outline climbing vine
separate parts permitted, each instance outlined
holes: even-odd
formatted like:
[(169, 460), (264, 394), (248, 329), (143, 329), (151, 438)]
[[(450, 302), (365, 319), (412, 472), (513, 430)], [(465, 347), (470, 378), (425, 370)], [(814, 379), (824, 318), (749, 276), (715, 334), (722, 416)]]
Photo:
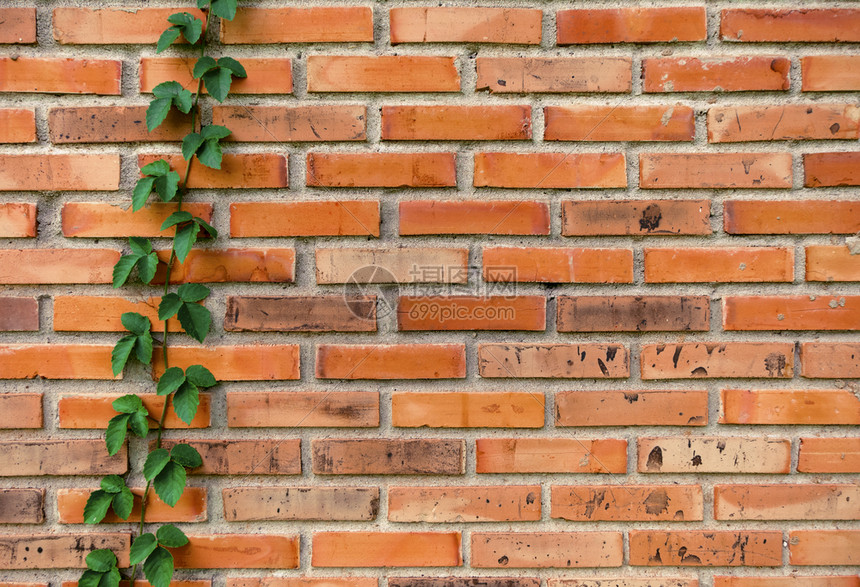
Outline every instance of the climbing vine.
[[(113, 271), (113, 288), (121, 288), (135, 271), (140, 282), (151, 285), (161, 263), (164, 282), (157, 318), (164, 322), (161, 342), (154, 339), (149, 318), (133, 311), (122, 314), (121, 323), (128, 332), (114, 347), (111, 358), (113, 374), (119, 376), (131, 359), (152, 367), (153, 352), (161, 352), (165, 370), (156, 384), (156, 393), (166, 399), (155, 429), (155, 447), (147, 455), (142, 472), (146, 485), (143, 493), (138, 530), (130, 549), (131, 570), (125, 576), (118, 566), (118, 557), (109, 549), (94, 550), (86, 556), (87, 567), (79, 581), (79, 587), (117, 587), (122, 579), (136, 580), (140, 564), (145, 578), (155, 587), (168, 587), (174, 574), (174, 558), (169, 549), (187, 545), (187, 535), (171, 524), (163, 524), (153, 532), (145, 532), (147, 504), (151, 488), (166, 505), (176, 506), (186, 487), (186, 470), (202, 465), (201, 455), (190, 444), (178, 443), (169, 450), (162, 447), (163, 426), (171, 405), (178, 418), (189, 425), (197, 413), (200, 391), (218, 383), (212, 373), (200, 364), (183, 369), (169, 364), (168, 356), (169, 340), (168, 319), (177, 318), (186, 335), (203, 343), (211, 326), (211, 313), (202, 303), (211, 291), (200, 284), (184, 284), (171, 291), (171, 273), (176, 263), (183, 263), (199, 237), (217, 237), (217, 231), (203, 219), (181, 209), (193, 161), (214, 169), (221, 169), (222, 153), (221, 141), (231, 133), (223, 126), (202, 123), (200, 101), (203, 89), (220, 103), (228, 96), (233, 79), (247, 77), (242, 64), (229, 57), (214, 58), (206, 54), (206, 35), (213, 15), (230, 21), (235, 17), (238, 0), (197, 0), (198, 8), (204, 10), (206, 22), (187, 12), (173, 14), (167, 19), (170, 25), (160, 36), (156, 50), (160, 54), (182, 37), (200, 53), (192, 71), (197, 90), (193, 93), (174, 80), (156, 85), (145, 118), (150, 133), (162, 124), (172, 108), (191, 116), (190, 132), (182, 141), (181, 152), (186, 163), (182, 177), (163, 158), (144, 166), (131, 198), (133, 212), (142, 209), (153, 195), (162, 202), (174, 202), (177, 209), (162, 223), (161, 230), (173, 229), (174, 236), (167, 262), (161, 262), (149, 238), (130, 237), (128, 253), (121, 256)], [(118, 414), (109, 421), (105, 437), (108, 454), (113, 455), (121, 450), (129, 432), (144, 439), (150, 435), (152, 418), (138, 395), (124, 395), (111, 404)], [(101, 487), (89, 496), (84, 512), (85, 523), (99, 524), (110, 510), (126, 521), (131, 514), (135, 497), (127, 484), (127, 476), (108, 475), (101, 480)]]

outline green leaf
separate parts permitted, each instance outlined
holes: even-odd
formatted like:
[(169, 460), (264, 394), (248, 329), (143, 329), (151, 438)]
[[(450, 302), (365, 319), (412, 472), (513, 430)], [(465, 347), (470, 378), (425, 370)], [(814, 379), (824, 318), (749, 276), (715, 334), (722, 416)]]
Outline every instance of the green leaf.
[(168, 202), (173, 200), (178, 192), (179, 176), (178, 172), (174, 171), (170, 171), (165, 174), (156, 178), (154, 185), (155, 191), (163, 202)]
[(164, 548), (159, 546), (150, 554), (143, 566), (144, 575), (153, 587), (169, 587), (174, 571), (174, 561), (173, 556), (169, 551)]
[(159, 544), (169, 548), (178, 548), (186, 545), (189, 541), (186, 535), (181, 530), (170, 524), (165, 524), (158, 529), (156, 535)]
[(135, 346), (137, 339), (136, 335), (127, 335), (120, 339), (114, 348), (111, 354), (111, 361), (113, 374), (117, 376), (121, 374)]
[(204, 342), (211, 325), (211, 314), (209, 310), (203, 306), (196, 304), (191, 304), (185, 303), (179, 310), (177, 316), (183, 328), (188, 335), (200, 342)]
[(83, 574), (79, 580), (77, 584), (78, 587), (98, 587), (103, 575), (103, 573), (91, 570), (86, 570)]
[(202, 148), (196, 153), (200, 162), (208, 167), (221, 170), (222, 159), (223, 153), (220, 144), (217, 140), (206, 140), (203, 144)]
[[(96, 490), (90, 494), (84, 509), (84, 522), (88, 524), (96, 524), (101, 522), (105, 517), (113, 499), (113, 495), (103, 490)], [(93, 569), (97, 571), (102, 569)]]
[(164, 373), (159, 380), (157, 386), (157, 395), (162, 396), (168, 395), (178, 389), (181, 384), (185, 382), (186, 377), (181, 368), (177, 367), (169, 367)]
[(162, 224), (160, 230), (165, 230), (178, 224), (192, 221), (193, 217), (192, 214), (186, 211), (178, 211), (171, 214)]
[(134, 497), (130, 489), (124, 486), (121, 491), (113, 496), (112, 507), (115, 513), (124, 520), (128, 519), (133, 509)]
[(193, 222), (177, 229), (174, 239), (174, 248), (176, 256), (180, 263), (184, 262), (197, 239), (197, 235), (199, 232), (199, 226)]
[(139, 257), (134, 255), (123, 255), (115, 265), (113, 269), (113, 287), (118, 288), (124, 285), (130, 277), (131, 272), (139, 260)]
[(144, 411), (139, 411), (131, 415), (129, 422), (132, 432), (139, 437), (145, 438), (149, 431), (149, 425), (148, 414), (144, 408)]
[(163, 448), (158, 448), (149, 453), (143, 467), (143, 473), (146, 480), (151, 481), (162, 471), (170, 459), (168, 450)]
[(230, 57), (221, 57), (217, 62), (219, 67), (225, 68), (230, 70), (234, 77), (247, 78), (247, 72), (240, 62)]
[(203, 143), (204, 140), (199, 133), (193, 132), (195, 133), (190, 133), (184, 137), (181, 148), (183, 157), (186, 161), (190, 160), (194, 155)]
[(122, 578), (121, 574), (117, 568), (114, 568), (106, 573), (102, 574), (101, 579), (99, 583), (99, 587), (119, 587), (119, 584)]
[(140, 410), (143, 406), (142, 400), (138, 395), (128, 394), (116, 399), (112, 403), (112, 407), (118, 412), (122, 414), (132, 414)]
[[(141, 172), (146, 175), (155, 176), (163, 176), (170, 172), (170, 167), (168, 162), (163, 159), (159, 159), (142, 167)], [(157, 95), (158, 88), (172, 83), (178, 86), (178, 82), (166, 82), (155, 87), (153, 91)]]
[(167, 49), (175, 41), (181, 36), (181, 27), (174, 26), (167, 29), (162, 33), (157, 43), (156, 53), (160, 53)]
[(152, 132), (159, 126), (160, 126), (167, 116), (173, 101), (172, 98), (155, 98), (150, 103), (146, 111), (146, 123), (148, 131)]
[[(201, 218), (197, 217), (193, 217), (193, 221), (201, 227), (209, 236), (216, 239), (218, 234), (217, 230)], [(202, 235), (200, 238), (204, 238)]]
[(161, 471), (154, 479), (153, 485), (157, 494), (165, 503), (171, 507), (175, 506), (182, 494), (184, 490), (186, 482), (186, 473), (184, 467), (175, 462), (171, 461), (166, 463), (164, 467)]
[(107, 549), (99, 549), (90, 552), (86, 557), (86, 561), (87, 567), (91, 570), (103, 573), (107, 572), (116, 567), (117, 563), (117, 558), (111, 550)]
[(202, 458), (198, 451), (188, 444), (181, 443), (174, 446), (171, 450), (170, 455), (172, 460), (187, 468), (195, 468), (201, 466), (203, 463)]
[(235, 18), (237, 7), (237, 0), (211, 0), (211, 9), (213, 13), (223, 19), (232, 20)]
[(144, 533), (135, 539), (130, 549), (130, 562), (134, 565), (138, 564), (145, 560), (158, 546), (158, 543), (155, 535), (151, 533)]
[(209, 71), (217, 67), (217, 63), (215, 59), (209, 56), (202, 56), (195, 64), (192, 74), (195, 79), (200, 78), (204, 74)]
[(145, 204), (153, 190), (153, 186), (155, 181), (155, 177), (142, 177), (137, 183), (134, 189), (132, 198), (133, 210), (135, 212), (141, 209)]
[(185, 302), (198, 302), (204, 299), (210, 295), (211, 291), (209, 288), (200, 284), (189, 283), (181, 285), (177, 290), (178, 296)]
[(156, 273), (158, 264), (158, 258), (156, 252), (152, 252), (139, 258), (136, 264), (138, 268), (139, 277), (143, 283), (148, 284), (152, 281)]
[(217, 67), (208, 71), (202, 75), (203, 82), (207, 90), (212, 97), (219, 102), (223, 102), (226, 98), (230, 90), (232, 79), (232, 72), (226, 68)]
[(181, 112), (186, 114), (190, 112), (193, 104), (193, 95), (191, 91), (182, 88), (173, 99), (174, 106)]
[(186, 377), (195, 385), (202, 388), (208, 388), (218, 384), (213, 374), (206, 368), (201, 365), (191, 365), (186, 370)]
[(121, 322), (127, 330), (139, 336), (150, 332), (151, 328), (151, 322), (147, 317), (135, 312), (126, 312), (121, 315)]
[(111, 418), (108, 424), (106, 432), (106, 444), (109, 455), (114, 456), (121, 449), (126, 438), (128, 423), (130, 415), (126, 414), (121, 414)]
[(134, 255), (139, 256), (143, 256), (152, 252), (153, 248), (151, 242), (147, 238), (137, 237), (129, 237), (129, 245)]
[(135, 347), (135, 351), (137, 360), (145, 365), (149, 365), (152, 359), (153, 345), (153, 339), (151, 333), (147, 331), (142, 335), (137, 336)]
[(180, 26), (183, 35), (190, 44), (196, 44), (202, 34), (203, 22), (186, 11), (182, 13), (176, 13), (168, 17), (168, 21), (173, 24)]
[(158, 316), (160, 320), (166, 320), (176, 315), (183, 302), (179, 295), (171, 292), (163, 297), (159, 305)]
[(173, 397), (173, 404), (174, 410), (178, 417), (185, 423), (190, 425), (196, 414), (199, 404), (199, 389), (192, 383), (185, 381), (175, 393)]
[(222, 139), (228, 137), (231, 133), (230, 129), (219, 125), (210, 124), (204, 127), (201, 132), (201, 135), (204, 140), (217, 139)]
[(100, 484), (102, 490), (110, 494), (118, 494), (122, 489), (126, 487), (126, 484), (123, 478), (116, 475), (108, 475), (103, 478)]

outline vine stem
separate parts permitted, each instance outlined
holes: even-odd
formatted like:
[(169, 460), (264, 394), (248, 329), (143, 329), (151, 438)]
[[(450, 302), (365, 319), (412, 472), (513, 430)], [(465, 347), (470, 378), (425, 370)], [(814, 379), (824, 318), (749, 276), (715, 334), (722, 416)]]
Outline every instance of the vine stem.
[[(199, 101), (203, 87), (202, 76), (198, 81), (191, 110), (191, 132), (195, 132), (198, 123)], [(159, 419), (156, 434), (156, 449), (161, 448), (164, 425), (173, 394), (169, 394), (165, 399), (164, 405)], [(194, 155), (192, 155), (187, 162), (177, 199), (177, 211), (182, 211), (183, 197), (187, 189), (188, 180)], [(141, 511), (138, 532), (138, 537), (143, 534), (146, 510), (151, 485), (151, 481), (147, 481), (141, 501)], [(166, 266), (163, 296), (167, 295), (169, 291), (171, 272), (176, 259), (175, 244), (171, 249), (169, 259)], [(209, 32), (212, 11), (210, 7), (206, 12), (206, 19), (203, 33), (200, 39), (200, 58), (205, 57), (206, 41), (206, 36)], [(169, 368), (168, 355), (168, 321), (164, 320), (162, 344), (162, 353), (165, 371)], [(137, 564), (133, 564), (131, 576), (132, 587), (137, 575)], [(199, 122), (202, 130), (202, 115)], [(178, 231), (178, 227), (174, 229)]]

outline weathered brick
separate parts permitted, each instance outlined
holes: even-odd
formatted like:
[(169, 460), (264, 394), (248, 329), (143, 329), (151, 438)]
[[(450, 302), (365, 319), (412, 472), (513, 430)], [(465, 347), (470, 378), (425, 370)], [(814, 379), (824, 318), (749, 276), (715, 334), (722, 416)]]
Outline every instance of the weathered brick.
[(630, 556), (629, 564), (635, 566), (688, 566), (711, 567), (718, 566), (737, 567), (742, 566), (765, 567), (776, 567), (782, 565), (782, 531), (680, 531), (631, 530), (629, 534)]
[[(300, 439), (281, 439), (275, 440), (253, 440), (231, 439), (206, 440), (190, 439), (164, 440), (163, 447), (169, 449), (178, 442), (188, 443), (201, 454), (203, 465), (188, 472), (192, 474), (210, 475), (298, 475), (302, 473)], [(154, 440), (149, 447), (154, 448)]]
[(74, 535), (52, 534), (0, 535), (0, 569), (6, 570), (87, 568), (85, 557), (94, 549), (110, 549), (117, 556), (119, 568), (129, 567), (129, 553), (132, 537), (126, 533), (93, 533), (87, 532)]
[(452, 577), (392, 577), (388, 578), (389, 587), (514, 587), (540, 587), (540, 580), (536, 578), (520, 577)]
[(720, 36), (722, 40), (750, 42), (860, 42), (860, 10), (849, 8), (824, 8), (784, 9), (764, 8), (760, 9), (746, 8), (722, 10), (720, 20)]
[(283, 297), (250, 297), (228, 296), (224, 330), (231, 331), (277, 332), (328, 332), (332, 331), (347, 332), (376, 332), (376, 296), (305, 296)]
[(790, 153), (640, 153), (640, 189), (687, 189), (792, 188), (792, 158)]
[(188, 535), (189, 543), (181, 548), (170, 549), (175, 561), (175, 568), (208, 569), (284, 569), (297, 568), (299, 564), (299, 537), (295, 535), (271, 534), (217, 534), (213, 535)]
[(399, 202), (399, 235), (461, 234), (515, 235), (550, 235), (550, 210), (548, 202), (525, 201), (521, 200), (469, 201), (412, 200)]
[(510, 57), (479, 57), (476, 59), (477, 69), (476, 90), (488, 90), (492, 93), (628, 93), (632, 90), (632, 59), (628, 57), (536, 57), (532, 58)]
[(804, 186), (809, 187), (860, 186), (860, 152), (831, 152), (829, 153), (809, 153), (803, 155), (803, 161), (805, 177)]
[(4, 296), (0, 298), (0, 331), (39, 331), (39, 307), (38, 300), (33, 297), (8, 297)]
[(490, 282), (589, 283), (633, 283), (633, 254), (631, 249), (538, 248), (485, 247), (482, 252), (483, 280)]
[(325, 248), (319, 248), (315, 250), (316, 264), (316, 279), (318, 284), (411, 283), (466, 283), (468, 274), (468, 250), (463, 248)]
[[(211, 169), (198, 161), (192, 163), (187, 183), (188, 188), (221, 189), (282, 188), (288, 188), (287, 156), (273, 153), (233, 154), (223, 154), (221, 169)], [(173, 170), (184, 175), (186, 164), (180, 155), (138, 155), (138, 164), (141, 168), (146, 165), (160, 159), (167, 161)]]
[(36, 7), (10, 7), (0, 9), (0, 22), (4, 25), (0, 29), (0, 43), (5, 44), (28, 44), (37, 42), (36, 33)]
[(557, 296), (557, 331), (562, 332), (608, 332), (643, 331), (708, 331), (710, 317), (708, 296)]
[(541, 40), (542, 11), (538, 9), (453, 6), (413, 7), (396, 7), (389, 10), (391, 43), (443, 43), (447, 42), (513, 44), (539, 45)]
[(232, 238), (301, 236), (379, 236), (380, 216), (379, 200), (354, 200), (338, 201), (278, 202), (234, 202), (230, 204), (230, 234)]
[(801, 587), (857, 587), (860, 582), (860, 577), (854, 576), (836, 576), (830, 575), (800, 576), (796, 575), (772, 577), (762, 576), (747, 576), (741, 577), (719, 576), (713, 576), (714, 587)]
[(728, 330), (742, 330), (746, 331), (761, 330), (813, 330), (817, 331), (838, 330), (860, 330), (860, 296), (803, 296), (728, 296), (723, 299), (723, 329)]
[(311, 444), (314, 473), (326, 475), (461, 475), (464, 471), (464, 441), (453, 439), (399, 439), (366, 438), (362, 439), (314, 439)]
[[(126, 312), (136, 312), (150, 319), (152, 331), (160, 332), (164, 330), (164, 322), (157, 319), (157, 310), (162, 298), (150, 298), (138, 301), (117, 297), (87, 296), (55, 296), (53, 302), (53, 331), (90, 332), (125, 332), (121, 319), (122, 314)], [(168, 331), (178, 332), (182, 330), (178, 318), (172, 318), (168, 320)]]
[[(299, 379), (299, 344), (267, 345), (251, 345), (206, 347), (170, 346), (170, 365), (185, 368), (193, 364), (201, 364), (209, 369), (218, 381), (262, 381)], [(160, 376), (164, 373), (163, 356), (157, 352), (153, 356), (153, 376)]]
[(848, 484), (768, 484), (764, 485), (715, 485), (714, 490), (714, 505), (715, 519), (720, 520), (856, 520), (860, 515), (860, 486)]
[[(5, 108), (0, 110), (0, 143), (31, 143), (37, 141), (36, 132), (35, 112), (31, 109), (19, 109)], [(2, 18), (2, 9), (0, 9), (0, 18)]]
[[(171, 283), (210, 283), (233, 282), (289, 283), (294, 281), (295, 273), (295, 249), (268, 248), (192, 249), (183, 263), (174, 265), (170, 279)], [(166, 249), (158, 252), (161, 263), (153, 281), (154, 284), (163, 284), (165, 277), (165, 267), (169, 257), (170, 251)]]
[(710, 222), (710, 200), (624, 200), (592, 201), (562, 201), (562, 236), (655, 235), (708, 235), (712, 233)]
[(313, 567), (457, 567), (462, 565), (461, 540), (461, 532), (315, 532), (312, 539), (312, 556), (311, 563)]
[(455, 153), (317, 153), (307, 154), (306, 185), (320, 187), (456, 187)]
[(860, 254), (854, 254), (848, 246), (828, 246), (824, 245), (818, 246), (814, 245), (805, 247), (805, 264), (806, 270), (805, 277), (806, 281), (860, 281)]
[(454, 57), (436, 56), (405, 56), (309, 55), (307, 61), (308, 92), (460, 92), (460, 78)]
[(599, 391), (591, 390), (558, 391), (555, 399), (556, 413), (555, 426), (705, 426), (708, 422), (708, 393), (704, 390), (681, 390), (673, 391), (649, 390)]
[(351, 577), (265, 577), (257, 578), (248, 577), (238, 578), (226, 578), (226, 587), (378, 587), (378, 579), (374, 577), (361, 577), (353, 576)]
[(791, 61), (788, 57), (757, 56), (741, 56), (737, 57), (711, 57), (707, 58), (685, 57), (645, 58), (642, 62), (643, 89), (647, 93), (674, 92), (727, 92), (750, 91), (777, 91), (788, 90), (790, 86), (789, 72)]
[(808, 378), (860, 378), (860, 344), (853, 342), (805, 342), (800, 345), (801, 376)]
[(70, 475), (90, 475), (125, 474), (128, 469), (128, 456), (125, 444), (114, 457), (107, 454), (103, 439), (64, 439), (60, 440), (8, 440), (0, 441), (0, 477), (21, 476)]
[(860, 473), (860, 437), (812, 437), (800, 439), (799, 457), (797, 467), (798, 473)]
[(625, 474), (627, 470), (627, 441), (619, 439), (538, 438), (478, 438), (476, 442), (476, 472), (480, 474), (487, 473), (578, 473)]
[(431, 487), (389, 487), (388, 520), (395, 522), (422, 522), (441, 523), (539, 521), (541, 514), (540, 486), (509, 486)]
[(737, 342), (707, 343), (648, 344), (643, 345), (640, 358), (642, 379), (683, 379), (706, 378), (791, 378), (794, 371), (794, 343), (775, 343)]
[(43, 393), (17, 392), (0, 394), (0, 429), (38, 429), (43, 427)]
[(362, 105), (349, 105), (331, 104), (325, 105), (291, 106), (245, 105), (240, 106), (222, 105), (213, 107), (213, 123), (228, 127), (232, 132), (226, 141), (255, 142), (311, 142), (334, 141), (366, 141), (366, 107)]
[(699, 521), (703, 520), (703, 499), (702, 488), (698, 485), (581, 485), (569, 486), (553, 485), (551, 493), (552, 518), (583, 522), (604, 521), (630, 522), (635, 521)]
[[(178, 210), (178, 205), (170, 203), (152, 202), (134, 213), (128, 202), (65, 202), (62, 208), (62, 231), (64, 237), (127, 237), (131, 236), (150, 237), (173, 237), (174, 229), (160, 230), (161, 225), (170, 215)], [(213, 207), (212, 203), (194, 202), (183, 203), (183, 210), (203, 219), (207, 222), (212, 223)]]
[(738, 282), (792, 282), (794, 275), (794, 248), (770, 247), (724, 248), (720, 247), (702, 248), (689, 248), (645, 248), (644, 256), (645, 282), (650, 283), (683, 283), (696, 282), (715, 283)]
[(7, 203), (0, 203), (0, 238), (31, 238), (36, 236), (37, 232), (37, 204), (27, 203), (5, 202)]
[(724, 203), (724, 230), (730, 234), (851, 234), (860, 231), (860, 203), (848, 200), (777, 200), (771, 201), (749, 200), (729, 200)]
[(227, 426), (240, 428), (275, 427), (291, 428), (306, 427), (375, 427), (379, 425), (379, 393), (374, 391), (291, 391), (287, 392), (227, 392)]
[(618, 576), (618, 577), (585, 578), (581, 579), (568, 579), (548, 578), (548, 587), (699, 587), (698, 579), (694, 578), (656, 577), (645, 578), (641, 577)]
[(100, 60), (65, 58), (16, 57), (0, 57), (0, 93), (7, 92), (75, 94), (120, 95), (122, 62), (118, 60)]
[(722, 415), (719, 423), (736, 424), (790, 425), (853, 425), (860, 424), (860, 399), (848, 390), (833, 389), (817, 390), (771, 390), (723, 389), (722, 393)]
[(638, 442), (638, 471), (642, 473), (731, 473), (786, 474), (790, 473), (791, 443), (788, 439), (719, 436), (715, 437), (679, 437), (639, 437)]
[(825, 91), (853, 91), (860, 90), (860, 56), (850, 55), (812, 55), (801, 57), (800, 61), (802, 72), (802, 92)]
[(8, 344), (0, 345), (0, 379), (115, 379), (110, 367), (112, 345), (96, 345), (62, 344)]
[(484, 343), (478, 345), (479, 376), (486, 378), (585, 378), (596, 379), (629, 377), (629, 360), (627, 347), (621, 345), (593, 343), (573, 344), (528, 344), (506, 343)]
[(464, 378), (466, 369), (465, 348), (463, 344), (434, 344), (348, 345), (322, 344), (316, 346), (316, 378), (321, 379), (453, 379)]
[(379, 487), (339, 487), (246, 487), (226, 488), (222, 490), (225, 519), (229, 522), (268, 521), (366, 521), (375, 519), (378, 511)]
[(789, 564), (800, 566), (830, 566), (857, 565), (860, 560), (860, 530), (843, 529), (845, 530), (797, 530), (789, 532)]
[(679, 104), (652, 106), (591, 106), (548, 106), (544, 108), (545, 129), (544, 140), (549, 141), (692, 141), (695, 136), (695, 121), (694, 112), (691, 107)]
[(393, 391), (391, 401), (392, 425), (396, 427), (467, 428), (540, 428), (544, 426), (544, 397), (543, 393), (523, 392), (477, 392), (472, 390), (465, 392), (409, 392)]
[[(120, 397), (119, 395), (103, 396), (90, 395), (64, 396), (58, 399), (58, 424), (60, 429), (106, 429), (111, 418), (118, 414), (112, 407), (112, 402)], [(205, 428), (210, 425), (210, 416), (211, 396), (207, 393), (201, 393), (199, 397), (200, 403), (194, 419), (189, 425), (179, 419), (172, 408), (168, 410), (163, 426), (168, 429)], [(164, 397), (151, 394), (142, 394), (138, 396), (149, 413), (149, 422), (150, 428), (156, 428), (164, 406)]]
[(241, 7), (233, 20), (221, 20), (220, 41), (225, 44), (319, 43), (340, 42), (373, 42), (373, 26), (372, 9), (368, 6), (315, 6), (311, 7), (289, 7), (267, 8)]
[(527, 140), (532, 138), (531, 106), (425, 106), (382, 106), (382, 139), (396, 141), (491, 140)]
[(51, 142), (55, 144), (80, 143), (110, 143), (179, 141), (190, 131), (190, 117), (172, 109), (163, 123), (151, 132), (146, 127), (146, 106), (96, 106), (94, 107), (75, 107), (53, 108), (49, 111), (49, 134)]
[(480, 187), (525, 188), (531, 189), (542, 188), (546, 189), (561, 188), (622, 188), (627, 186), (625, 167), (625, 157), (623, 153), (585, 153), (581, 154), (559, 153), (529, 153), (484, 152), (474, 154), (474, 186)]
[(579, 532), (506, 532), (494, 533), (472, 532), (471, 537), (472, 567), (483, 568), (567, 568), (590, 567), (621, 567), (623, 560), (623, 536), (621, 532)]
[[(0, 524), (40, 524), (45, 521), (44, 508), (45, 489), (0, 489)], [(2, 12), (0, 12), (0, 18), (2, 18)]]
[(443, 331), (458, 330), (519, 330), (542, 331), (546, 330), (546, 297), (539, 296), (399, 296), (397, 310), (397, 320), (398, 330), (404, 331), (423, 330), (439, 330)]
[(205, 25), (207, 19), (203, 11), (187, 6), (180, 8), (172, 8), (150, 7), (133, 9), (121, 8), (82, 8), (66, 6), (54, 9), (52, 14), (53, 32), (54, 39), (61, 44), (155, 44), (163, 31), (169, 26), (167, 19), (171, 14), (178, 12), (187, 12), (200, 20)]
[[(147, 522), (203, 522), (207, 520), (207, 489), (199, 487), (186, 487), (178, 502), (172, 507), (163, 502), (152, 489), (147, 500), (146, 518)], [(90, 495), (96, 488), (91, 489), (58, 489), (57, 494), (57, 502), (58, 522), (66, 524), (84, 524), (84, 509)], [(131, 488), (134, 498), (134, 504), (127, 522), (139, 522), (143, 492), (143, 488)], [(117, 515), (110, 509), (102, 523), (126, 523)]]
[(802, 104), (713, 107), (708, 110), (708, 142), (713, 143), (724, 143), (758, 141), (832, 139), (857, 139), (860, 134), (860, 109), (853, 105), (844, 103), (830, 104)]
[[(293, 90), (291, 58), (262, 58), (242, 57), (241, 62), (247, 73), (247, 78), (233, 78), (230, 90), (230, 94), (291, 94)], [(140, 59), (139, 76), (140, 92), (149, 93), (158, 84), (168, 81), (177, 81), (187, 89), (195, 92), (198, 82), (191, 76), (196, 59), (185, 57), (144, 57)]]
[(101, 154), (74, 154), (0, 155), (0, 191), (114, 191), (119, 188), (120, 168), (120, 155)]
[(638, 7), (561, 10), (557, 12), (557, 45), (605, 43), (650, 43), (704, 41), (707, 37), (705, 6), (674, 6), (672, 7)]

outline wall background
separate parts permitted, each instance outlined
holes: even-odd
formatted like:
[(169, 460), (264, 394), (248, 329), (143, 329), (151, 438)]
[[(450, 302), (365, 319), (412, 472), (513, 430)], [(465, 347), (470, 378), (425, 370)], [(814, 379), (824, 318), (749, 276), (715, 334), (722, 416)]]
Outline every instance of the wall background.
[[(153, 520), (179, 522), (193, 542), (176, 553), (183, 585), (247, 587), (359, 585), (447, 587), (615, 586), (857, 586), (860, 551), (860, 437), (860, 344), (855, 333), (860, 326), (860, 149), (860, 10), (851, 2), (666, 2), (487, 2), (480, 5), (400, 2), (254, 2), (229, 26), (215, 22), (209, 37), (250, 71), (225, 103), (204, 113), (234, 132), (223, 172), (192, 171), (190, 201), (222, 234), (188, 259), (180, 279), (211, 284), (214, 325), (205, 348), (185, 340), (174, 361), (206, 364), (224, 383), (211, 390), (192, 429), (170, 430), (167, 438), (193, 440), (206, 461), (177, 509), (152, 506)], [(159, 411), (150, 374), (136, 368), (111, 381), (109, 359), (122, 311), (155, 312), (151, 288), (110, 289), (110, 274), (132, 228), (152, 237), (171, 209), (157, 205), (132, 217), (127, 207), (140, 164), (177, 149), (189, 121), (177, 117), (152, 136), (142, 124), (151, 86), (187, 75), (194, 60), (186, 47), (155, 57), (154, 46), (169, 14), (192, 3), (130, 2), (108, 10), (102, 2), (6, 1), (0, 17), (0, 170), (0, 585), (58, 584), (78, 578), (86, 551), (106, 545), (127, 553), (131, 525), (79, 525), (86, 496), (103, 474), (127, 471), (128, 454), (108, 459), (101, 437), (115, 396), (140, 392)], [(400, 287), (356, 283), (386, 276)], [(131, 459), (143, 459), (143, 447), (132, 443)]]

